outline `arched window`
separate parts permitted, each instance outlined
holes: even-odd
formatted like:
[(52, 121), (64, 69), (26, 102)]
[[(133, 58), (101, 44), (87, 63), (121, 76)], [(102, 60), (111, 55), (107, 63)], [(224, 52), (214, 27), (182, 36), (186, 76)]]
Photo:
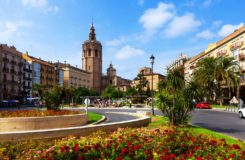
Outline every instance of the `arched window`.
[(91, 54), (91, 49), (89, 49), (88, 51), (88, 55), (90, 58)]
[(98, 55), (98, 52), (96, 48), (95, 50), (95, 57), (99, 56)]

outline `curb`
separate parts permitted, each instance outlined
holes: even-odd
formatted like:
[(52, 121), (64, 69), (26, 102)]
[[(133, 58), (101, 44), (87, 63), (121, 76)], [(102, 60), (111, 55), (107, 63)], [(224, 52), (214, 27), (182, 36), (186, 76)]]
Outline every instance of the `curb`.
[(87, 125), (94, 125), (99, 124), (107, 120), (107, 116), (106, 118), (103, 114), (102, 117), (102, 118), (96, 122), (89, 124)]

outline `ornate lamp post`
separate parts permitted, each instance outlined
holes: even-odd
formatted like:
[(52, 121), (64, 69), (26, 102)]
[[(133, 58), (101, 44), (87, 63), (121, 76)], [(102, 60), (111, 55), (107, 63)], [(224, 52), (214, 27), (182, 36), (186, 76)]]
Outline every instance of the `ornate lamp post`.
[(150, 58), (150, 61), (152, 69), (152, 74), (151, 72), (152, 78), (152, 82), (151, 86), (152, 84), (151, 88), (152, 90), (151, 91), (152, 105), (152, 115), (155, 115), (154, 110), (154, 106), (153, 101), (154, 103), (153, 96), (153, 67), (155, 56), (154, 58), (153, 53)]
[(54, 66), (55, 72), (55, 80), (54, 78), (55, 82), (55, 86), (57, 82), (57, 76), (58, 68), (58, 64), (56, 62)]

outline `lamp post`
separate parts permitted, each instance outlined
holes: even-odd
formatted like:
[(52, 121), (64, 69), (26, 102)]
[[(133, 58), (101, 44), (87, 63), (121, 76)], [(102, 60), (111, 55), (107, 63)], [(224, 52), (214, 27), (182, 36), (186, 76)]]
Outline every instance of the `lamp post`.
[(55, 80), (54, 78), (55, 82), (55, 86), (57, 82), (57, 76), (58, 64), (56, 63), (54, 64), (55, 74)]
[(154, 106), (153, 101), (154, 103), (153, 96), (153, 67), (155, 56), (154, 58), (153, 53), (150, 57), (150, 61), (152, 69), (152, 70), (151, 74), (152, 78), (151, 90), (152, 88), (151, 92), (152, 104), (152, 115), (155, 115), (154, 110)]

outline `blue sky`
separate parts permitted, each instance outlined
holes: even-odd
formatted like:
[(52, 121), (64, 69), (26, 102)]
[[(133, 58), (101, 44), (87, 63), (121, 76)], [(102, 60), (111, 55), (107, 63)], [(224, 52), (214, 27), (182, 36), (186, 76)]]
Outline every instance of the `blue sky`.
[(24, 52), (28, 51), (32, 55), (36, 57), (41, 57), (45, 60), (67, 62), (75, 66), (81, 67), (81, 51), (82, 43), (87, 40), (92, 19), (96, 30), (97, 38), (103, 44), (103, 72), (106, 73), (106, 69), (111, 61), (117, 70), (117, 74), (125, 78), (131, 79), (136, 77), (139, 67), (150, 66), (149, 57), (153, 53), (156, 58), (154, 66), (156, 72), (164, 74), (167, 65), (178, 56), (181, 52), (190, 56), (194, 56), (204, 50), (209, 44), (219, 40), (244, 24), (245, 20), (244, 8), (245, 4), (245, 0), (0, 0), (0, 43), (6, 43), (9, 45), (15, 45), (19, 51)]

